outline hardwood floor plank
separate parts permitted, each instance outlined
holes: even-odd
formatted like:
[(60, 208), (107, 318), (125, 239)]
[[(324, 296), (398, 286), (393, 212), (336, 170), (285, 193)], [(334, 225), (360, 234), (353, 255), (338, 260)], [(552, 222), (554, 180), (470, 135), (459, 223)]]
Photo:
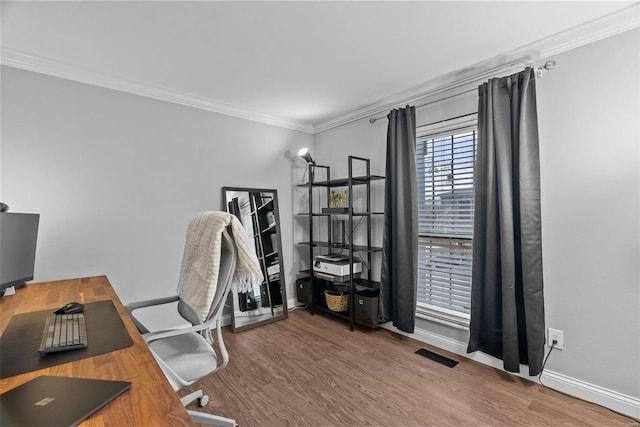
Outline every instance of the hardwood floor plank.
[[(180, 394), (202, 388), (212, 398), (206, 408), (189, 408), (233, 418), (243, 427), (258, 426), (550, 426), (558, 425), (581, 426), (628, 426), (637, 421), (595, 405), (559, 393), (535, 383), (383, 329), (357, 329), (351, 332), (345, 323), (324, 315), (311, 315), (308, 311), (297, 310), (290, 313), (289, 319), (234, 334), (225, 329), (224, 336), (230, 356), (230, 363), (225, 369), (206, 378), (184, 390)], [(424, 348), (460, 362), (456, 367), (450, 368), (414, 353), (419, 348)]]

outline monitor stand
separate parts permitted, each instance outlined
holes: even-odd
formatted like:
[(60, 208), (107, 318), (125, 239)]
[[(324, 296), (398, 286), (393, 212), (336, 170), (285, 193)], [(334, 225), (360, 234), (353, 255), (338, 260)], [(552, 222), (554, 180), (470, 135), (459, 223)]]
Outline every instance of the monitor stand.
[(0, 297), (15, 295), (15, 290), (14, 286), (10, 286), (0, 291)]
[(13, 295), (15, 294), (15, 290), (18, 289), (23, 288), (27, 286), (27, 282), (25, 281), (20, 281), (18, 282), (14, 282), (13, 281), (14, 285), (1, 290), (0, 291), (0, 297)]

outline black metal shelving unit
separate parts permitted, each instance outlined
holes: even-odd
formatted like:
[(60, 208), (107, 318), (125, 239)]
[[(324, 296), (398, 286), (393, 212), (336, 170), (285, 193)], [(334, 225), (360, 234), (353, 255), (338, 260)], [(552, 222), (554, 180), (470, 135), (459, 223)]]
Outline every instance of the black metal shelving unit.
[[(371, 280), (371, 268), (374, 254), (382, 254), (382, 247), (371, 246), (372, 236), (372, 217), (383, 214), (383, 212), (372, 212), (371, 203), (371, 185), (373, 181), (384, 180), (383, 176), (370, 174), (370, 159), (353, 156), (348, 156), (348, 178), (331, 179), (329, 166), (308, 164), (308, 182), (298, 186), (308, 188), (308, 212), (298, 214), (308, 217), (308, 239), (297, 244), (309, 246), (308, 258), (309, 268), (299, 272), (308, 276), (311, 295), (309, 308), (313, 314), (318, 310), (349, 320), (351, 331), (357, 322), (370, 326), (377, 326), (377, 320), (361, 321), (356, 318), (356, 291), (379, 289), (379, 282)], [(349, 261), (349, 281), (341, 284), (348, 285), (349, 293), (348, 310), (344, 312), (336, 312), (328, 309), (324, 301), (324, 289), (328, 282), (315, 277), (314, 266), (315, 255), (324, 249), (330, 251), (348, 251)], [(345, 209), (328, 209), (330, 189), (343, 187), (348, 189), (348, 203)], [(344, 218), (346, 230), (348, 234), (348, 241), (339, 243), (332, 241), (331, 222), (333, 218)], [(354, 245), (356, 229), (355, 218), (366, 223), (366, 244)], [(354, 188), (362, 189), (366, 194), (366, 205), (363, 211), (354, 209)], [(314, 193), (319, 188), (326, 188), (326, 201), (323, 206), (315, 207), (313, 203)], [(316, 227), (314, 227), (314, 217), (326, 222), (326, 240), (316, 235)], [(361, 261), (363, 265), (361, 277), (354, 279), (353, 261)], [(362, 162), (366, 171), (365, 175), (354, 176), (354, 162)], [(324, 180), (315, 181), (315, 177), (319, 171), (324, 171)]]

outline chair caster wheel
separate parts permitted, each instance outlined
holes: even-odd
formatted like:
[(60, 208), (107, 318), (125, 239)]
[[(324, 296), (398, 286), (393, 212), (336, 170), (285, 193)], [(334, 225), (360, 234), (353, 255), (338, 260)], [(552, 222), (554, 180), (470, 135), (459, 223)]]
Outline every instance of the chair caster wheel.
[(203, 407), (207, 405), (209, 401), (209, 397), (206, 395), (201, 396), (203, 397), (198, 398), (197, 403), (199, 407)]

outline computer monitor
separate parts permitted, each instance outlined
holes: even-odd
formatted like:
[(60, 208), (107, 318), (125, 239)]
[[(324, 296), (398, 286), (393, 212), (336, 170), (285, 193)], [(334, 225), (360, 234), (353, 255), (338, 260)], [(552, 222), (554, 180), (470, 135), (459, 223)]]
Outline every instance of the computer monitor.
[(28, 280), (33, 280), (37, 238), (39, 222), (39, 214), (33, 214), (0, 212), (0, 296), (4, 294), (6, 289), (13, 286), (19, 287), (24, 285)]

